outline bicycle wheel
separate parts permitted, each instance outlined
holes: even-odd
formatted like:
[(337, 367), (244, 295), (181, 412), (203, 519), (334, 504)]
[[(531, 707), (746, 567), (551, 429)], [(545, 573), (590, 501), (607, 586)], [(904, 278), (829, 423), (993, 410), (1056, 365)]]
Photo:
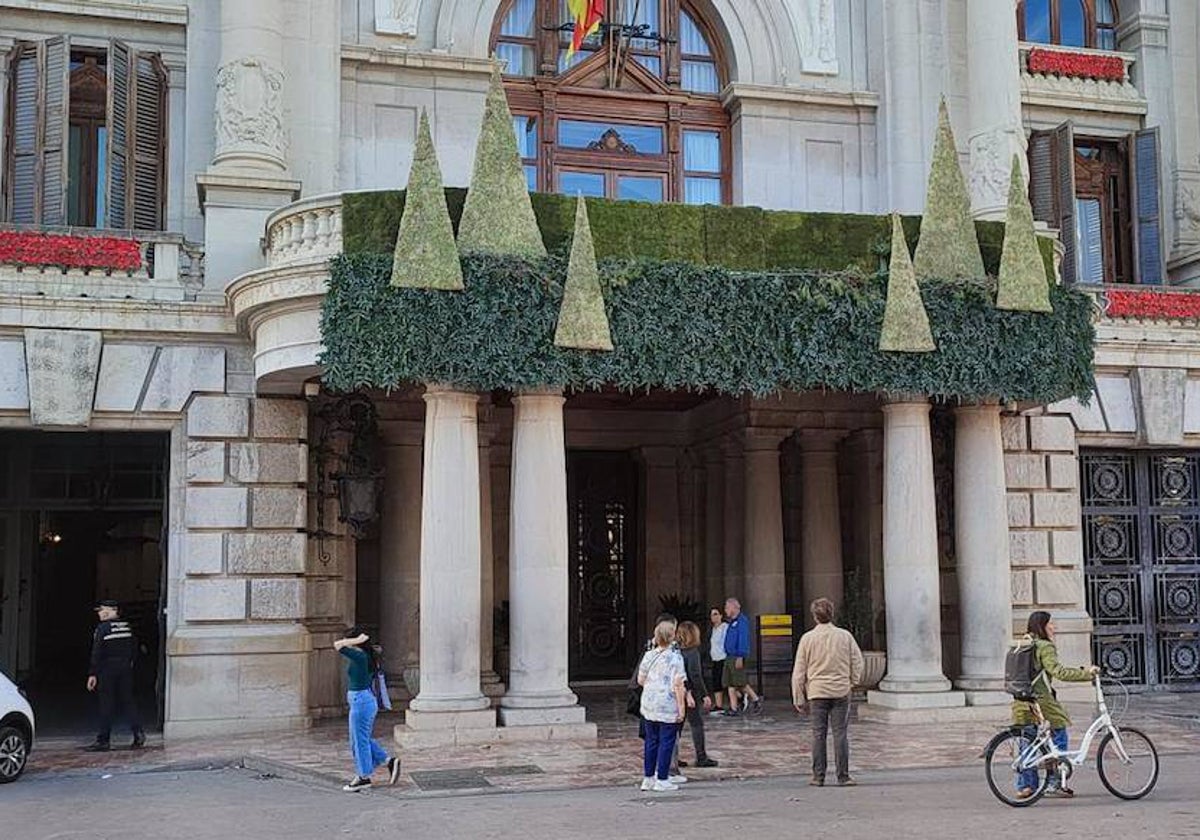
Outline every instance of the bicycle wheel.
[(1159, 773), (1159, 762), (1156, 750), (1150, 739), (1140, 730), (1127, 727), (1118, 727), (1119, 745), (1111, 730), (1101, 739), (1097, 753), (1097, 766), (1099, 777), (1104, 785), (1113, 795), (1126, 800), (1136, 800), (1145, 796), (1155, 787)]
[(986, 777), (990, 790), (1001, 802), (1012, 807), (1026, 807), (1035, 803), (1045, 794), (1049, 778), (1045, 763), (1026, 771), (1035, 782), (1026, 797), (1019, 796), (1017, 768), (1022, 760), (1027, 760), (1034, 741), (1028, 738), (1019, 730), (1008, 730), (999, 733), (989, 742), (984, 752)]

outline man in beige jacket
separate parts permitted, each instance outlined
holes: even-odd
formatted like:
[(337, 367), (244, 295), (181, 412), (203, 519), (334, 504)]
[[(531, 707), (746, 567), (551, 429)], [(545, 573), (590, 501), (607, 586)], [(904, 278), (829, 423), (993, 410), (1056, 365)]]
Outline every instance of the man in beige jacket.
[(851, 634), (833, 623), (834, 605), (829, 599), (819, 598), (810, 605), (816, 626), (800, 638), (792, 676), (793, 703), (797, 711), (803, 715), (811, 705), (812, 741), (812, 778), (809, 785), (823, 786), (827, 767), (826, 741), (829, 724), (833, 724), (835, 759), (838, 783), (841, 787), (857, 784), (849, 774), (849, 752), (847, 732), (851, 690), (863, 679), (864, 661), (860, 648)]

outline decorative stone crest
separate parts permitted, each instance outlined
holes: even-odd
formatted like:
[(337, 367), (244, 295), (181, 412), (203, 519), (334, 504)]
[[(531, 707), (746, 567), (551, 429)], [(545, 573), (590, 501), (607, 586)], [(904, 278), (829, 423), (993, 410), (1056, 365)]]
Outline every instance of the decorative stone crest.
[(254, 57), (244, 57), (223, 65), (217, 72), (216, 83), (217, 90), (215, 119), (217, 147), (215, 162), (220, 163), (223, 159), (245, 157), (264, 159), (284, 169), (285, 165), (287, 142), (283, 115), (282, 92), (285, 77), (282, 70)]
[(836, 18), (833, 0), (805, 0), (800, 11), (799, 32), (801, 50), (802, 72), (807, 73), (830, 75), (837, 75), (838, 69), (836, 42)]
[(970, 160), (970, 190), (975, 208), (992, 208), (1006, 205), (1009, 182), (1009, 172), (1006, 153), (1008, 145), (1004, 130), (994, 129), (972, 137), (969, 144)]
[(410, 38), (414, 38), (417, 34), (418, 21), (420, 10), (421, 0), (375, 0), (375, 33), (394, 35)]

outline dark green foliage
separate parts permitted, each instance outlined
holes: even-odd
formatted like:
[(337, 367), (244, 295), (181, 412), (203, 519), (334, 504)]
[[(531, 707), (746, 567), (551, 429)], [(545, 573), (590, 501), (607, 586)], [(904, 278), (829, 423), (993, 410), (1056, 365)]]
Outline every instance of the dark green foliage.
[[(749, 207), (725, 207), (654, 204), (586, 199), (597, 258), (635, 258), (677, 260), (738, 270), (774, 269), (839, 270), (852, 269), (872, 273), (887, 263), (891, 233), (891, 216), (770, 211)], [(400, 190), (343, 194), (343, 249), (345, 254), (392, 253), (405, 196)], [(538, 193), (530, 196), (547, 251), (567, 254), (572, 240), (575, 214), (575, 197)], [(976, 228), (986, 271), (994, 276), (998, 271), (1004, 236), (1003, 222), (976, 222)], [(459, 187), (446, 190), (448, 208), (456, 231), (467, 192)], [(911, 251), (918, 241), (920, 217), (903, 217), (903, 227)], [(1039, 237), (1048, 277), (1052, 277), (1053, 242)]]
[(1053, 314), (998, 311), (993, 305), (995, 281), (928, 281), (921, 288), (938, 351), (925, 354), (886, 354), (877, 349), (885, 301), (885, 275), (822, 277), (811, 274), (735, 274), (721, 268), (680, 263), (607, 261), (600, 270), (615, 351), (602, 353), (556, 348), (553, 339), (566, 271), (566, 259), (557, 255), (537, 262), (479, 254), (464, 257), (465, 292), (451, 293), (389, 287), (391, 256), (360, 254), (335, 257), (322, 323), (326, 383), (336, 390), (396, 386), (410, 382), (445, 382), (480, 391), (546, 386), (585, 389), (608, 385), (629, 391), (657, 388), (741, 394), (822, 388), (860, 392), (918, 393), (949, 399), (996, 398), (1044, 403), (1071, 396), (1086, 398), (1092, 389), (1092, 305), (1089, 297), (1060, 287), (1052, 288)]

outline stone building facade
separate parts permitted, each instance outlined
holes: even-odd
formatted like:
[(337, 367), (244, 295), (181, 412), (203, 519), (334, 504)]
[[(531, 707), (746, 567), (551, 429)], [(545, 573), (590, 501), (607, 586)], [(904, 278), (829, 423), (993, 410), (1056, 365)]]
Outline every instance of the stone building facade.
[[(818, 592), (842, 599), (849, 570), (869, 599), (873, 641), (887, 648), (890, 671), (870, 703), (898, 714), (995, 702), (1004, 643), (1033, 607), (1053, 609), (1069, 660), (1096, 658), (1134, 681), (1156, 686), (1194, 684), (1200, 676), (1196, 583), (1200, 552), (1200, 357), (1193, 319), (1141, 301), (1113, 305), (1115, 290), (1193, 285), (1200, 276), (1200, 10), (1164, 0), (887, 0), (663, 0), (645, 5), (622, 73), (610, 76), (601, 40), (570, 61), (562, 55), (557, 2), (525, 0), (0, 0), (1, 230), (59, 232), (85, 241), (101, 229), (138, 240), (142, 267), (124, 273), (0, 263), (0, 441), (68, 432), (118, 454), (125, 434), (148, 433), (162, 440), (161, 487), (131, 506), (160, 515), (159, 578), (140, 589), (161, 653), (153, 695), (168, 737), (298, 726), (341, 710), (341, 679), (331, 639), (355, 620), (376, 625), (399, 693), (415, 695), (409, 741), (589, 735), (568, 682), (622, 676), (663, 595), (681, 593), (707, 603), (738, 593), (754, 615), (795, 611)], [(433, 387), (371, 396), (381, 438), (382, 516), (372, 532), (350, 535), (332, 480), (352, 445), (333, 398), (320, 392), (321, 309), (330, 258), (342, 249), (341, 193), (404, 186), (421, 109), (428, 112), (447, 185), (467, 185), (493, 51), (510, 63), (506, 81), (532, 188), (622, 197), (707, 201), (837, 213), (920, 212), (940, 98), (948, 102), (978, 217), (1003, 218), (1011, 155), (1025, 160), (1036, 216), (1060, 236), (1061, 276), (1097, 291), (1097, 397), (1089, 404), (948, 406), (862, 394), (785, 394), (773, 399), (703, 399), (675, 394), (468, 394)], [(0, 495), (0, 663), (22, 676), (44, 673), (59, 655), (32, 642), (55, 582), (37, 576), (65, 514), (119, 508), (117, 454), (83, 492), (38, 490), (17, 443), (0, 451), (8, 485)], [(590, 515), (609, 536), (605, 569), (568, 550)], [(94, 595), (128, 597), (98, 576)]]

